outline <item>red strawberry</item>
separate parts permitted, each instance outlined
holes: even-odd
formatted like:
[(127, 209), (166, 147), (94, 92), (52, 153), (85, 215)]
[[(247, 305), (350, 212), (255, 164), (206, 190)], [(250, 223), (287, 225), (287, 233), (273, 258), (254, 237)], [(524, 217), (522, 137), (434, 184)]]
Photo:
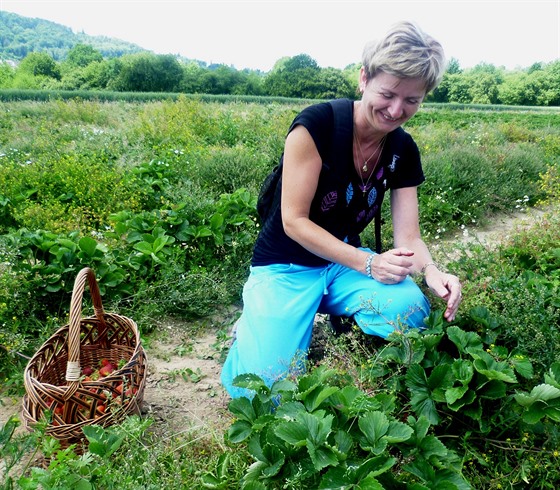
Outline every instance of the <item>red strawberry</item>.
[(123, 390), (123, 383), (119, 383), (115, 388), (116, 393), (113, 394), (114, 397), (122, 394)]
[(82, 369), (82, 375), (86, 376), (90, 376), (94, 371), (91, 367), (87, 366)]
[(99, 370), (99, 374), (101, 377), (105, 377), (112, 373), (115, 370), (113, 365), (109, 363), (105, 365)]

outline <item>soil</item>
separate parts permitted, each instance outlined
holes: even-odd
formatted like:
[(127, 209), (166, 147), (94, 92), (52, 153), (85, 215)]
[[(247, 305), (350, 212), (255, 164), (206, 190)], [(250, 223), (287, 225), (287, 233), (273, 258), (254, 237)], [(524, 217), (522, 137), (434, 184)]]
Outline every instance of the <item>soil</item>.
[[(193, 328), (192, 324), (182, 324), (175, 321), (162, 322), (145, 347), (148, 359), (148, 374), (142, 410), (144, 415), (152, 417), (155, 421), (155, 428), (166, 434), (174, 434), (185, 431), (195, 430), (202, 436), (225, 431), (232, 419), (227, 409), (229, 398), (219, 382), (223, 353), (228, 343), (227, 334), (240, 312), (233, 310), (220, 319), (211, 321), (209, 325)], [(531, 210), (527, 212), (496, 218), (491, 226), (465, 236), (455, 237), (452, 241), (467, 244), (474, 242), (489, 245), (504, 240), (510, 234), (523, 227), (533, 224), (541, 218), (543, 211)], [(0, 398), (0, 427), (13, 415), (19, 415), (22, 399), (15, 397)], [(442, 248), (450, 248), (442, 241), (434, 255), (442, 253)], [(0, 459), (0, 482), (3, 473)]]

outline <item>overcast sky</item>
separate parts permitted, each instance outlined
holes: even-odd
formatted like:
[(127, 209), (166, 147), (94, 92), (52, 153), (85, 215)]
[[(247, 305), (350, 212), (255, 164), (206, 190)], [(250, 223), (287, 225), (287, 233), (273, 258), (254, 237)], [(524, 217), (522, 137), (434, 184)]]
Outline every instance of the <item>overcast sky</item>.
[(364, 44), (384, 33), (397, 20), (413, 20), (443, 44), (448, 58), (455, 57), (463, 69), (484, 62), (509, 69), (525, 68), (536, 62), (548, 62), (560, 59), (560, 0), (425, 0), (319, 1), (315, 0), (283, 1), (260, 0), (256, 1), (124, 0), (0, 0), (0, 10), (52, 21), (91, 35), (103, 35), (131, 42), (159, 54), (176, 54), (210, 63), (223, 63), (239, 69), (249, 68), (269, 71), (278, 59), (304, 53), (310, 55), (322, 67), (343, 68), (349, 64), (359, 62)]

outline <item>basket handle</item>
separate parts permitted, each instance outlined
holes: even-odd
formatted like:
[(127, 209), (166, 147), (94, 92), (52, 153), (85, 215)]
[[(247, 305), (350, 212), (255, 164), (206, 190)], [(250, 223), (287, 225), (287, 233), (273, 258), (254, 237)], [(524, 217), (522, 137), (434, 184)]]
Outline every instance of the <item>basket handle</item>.
[(99, 333), (99, 341), (102, 344), (107, 342), (107, 330), (104, 317), (104, 312), (99, 289), (94, 272), (91, 268), (86, 267), (79, 272), (75, 281), (70, 306), (70, 319), (68, 339), (68, 359), (66, 377), (66, 382), (78, 382), (81, 375), (80, 360), (80, 331), (82, 302), (86, 279), (88, 281), (94, 309), (95, 315), (102, 327)]

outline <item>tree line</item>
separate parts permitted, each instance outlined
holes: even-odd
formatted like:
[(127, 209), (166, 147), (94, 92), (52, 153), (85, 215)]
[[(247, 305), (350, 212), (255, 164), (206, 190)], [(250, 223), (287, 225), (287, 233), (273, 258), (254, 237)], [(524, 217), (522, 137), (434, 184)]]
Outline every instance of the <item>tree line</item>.
[[(360, 64), (349, 65), (344, 70), (320, 67), (312, 57), (306, 54), (280, 58), (269, 73), (249, 69), (239, 70), (223, 64), (207, 65), (198, 61), (182, 60), (176, 56), (142, 52), (109, 58), (89, 44), (79, 43), (70, 49), (64, 59), (58, 60), (45, 51), (30, 52), (18, 63), (0, 63), (0, 89), (63, 90), (91, 90), (131, 92), (163, 92), (199, 94), (270, 96), (316, 99), (325, 99), (341, 97), (355, 98)], [(535, 63), (529, 68), (510, 71), (485, 63), (463, 70), (456, 59), (452, 58), (441, 85), (427, 98), (428, 102), (472, 104), (493, 104), (535, 106), (560, 106), (560, 59), (549, 63)]]

